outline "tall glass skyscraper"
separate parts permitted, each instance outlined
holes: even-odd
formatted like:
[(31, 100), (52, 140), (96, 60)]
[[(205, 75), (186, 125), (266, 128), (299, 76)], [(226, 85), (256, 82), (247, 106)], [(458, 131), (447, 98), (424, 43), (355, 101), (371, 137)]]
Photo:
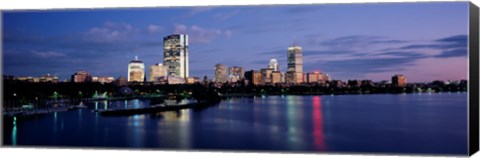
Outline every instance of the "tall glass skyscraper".
[(303, 81), (303, 65), (302, 52), (302, 48), (299, 46), (294, 46), (296, 45), (293, 46), (288, 48), (288, 52), (287, 59), (288, 63), (287, 67), (286, 80), (287, 83), (302, 83)]
[(164, 49), (164, 65), (167, 66), (167, 72), (168, 76), (172, 76), (184, 78), (188, 78), (189, 74), (188, 55), (188, 35), (184, 34), (173, 34), (168, 36), (164, 37), (163, 43)]

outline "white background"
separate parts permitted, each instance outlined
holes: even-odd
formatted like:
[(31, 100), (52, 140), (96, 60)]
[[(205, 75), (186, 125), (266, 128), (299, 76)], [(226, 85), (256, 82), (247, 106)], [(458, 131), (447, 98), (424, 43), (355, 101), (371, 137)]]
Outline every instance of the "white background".
[[(304, 158), (317, 157), (325, 157), (329, 158), (344, 157), (357, 157), (361, 158), (374, 157), (415, 157), (410, 155), (405, 155), (401, 156), (395, 155), (373, 155), (357, 154), (353, 155), (349, 154), (314, 154), (270, 153), (233, 152), (218, 152), (196, 151), (183, 152), (169, 151), (136, 150), (88, 149), (71, 149), (19, 148), (0, 148), (0, 154), (2, 158), (21, 157), (47, 157), (51, 158), (62, 157), (74, 158), (97, 157), (133, 158), (156, 157), (180, 158), (185, 157), (210, 158), (226, 157), (241, 158), (249, 157), (254, 158), (273, 158), (300, 157)], [(297, 4), (301, 3), (305, 4), (314, 3), (355, 3), (378, 2), (424, 2), (429, 0), (250, 0), (234, 1), (204, 0), (200, 1), (190, 0), (161, 1), (153, 0), (105, 0), (101, 1), (85, 0), (0, 0), (0, 10), (4, 10), (45, 9), (85, 8), (107, 8), (126, 7), (130, 8), (135, 7), (170, 6), (183, 6), (206, 5), (226, 5), (265, 4)], [(471, 0), (478, 6), (480, 6), (480, 0)], [(480, 157), (478, 153), (474, 157)], [(436, 1), (447, 1), (445, 0), (433, 0)], [(417, 157), (427, 157), (425, 156), (414, 156)]]

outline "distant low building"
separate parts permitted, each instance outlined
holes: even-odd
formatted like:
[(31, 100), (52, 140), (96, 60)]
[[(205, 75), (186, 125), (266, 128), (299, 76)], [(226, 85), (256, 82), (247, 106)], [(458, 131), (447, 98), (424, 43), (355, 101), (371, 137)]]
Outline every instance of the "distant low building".
[(375, 86), (372, 80), (362, 80), (361, 82), (361, 86), (367, 87), (371, 87)]
[(259, 71), (261, 71), (261, 84), (271, 84), (272, 82), (272, 73), (274, 69), (272, 68), (263, 68)]
[(359, 80), (348, 80), (347, 86), (348, 85), (350, 87), (360, 87), (362, 84), (363, 83)]
[(3, 80), (15, 80), (15, 77), (12, 75), (3, 75)]
[(58, 83), (59, 81), (58, 77), (57, 76), (53, 76), (47, 73), (47, 74), (44, 75), (39, 77), (39, 82), (47, 82)]
[(395, 74), (397, 75), (392, 76), (392, 86), (395, 87), (405, 87), (407, 83), (406, 78), (405, 76), (400, 74)]
[(16, 78), (12, 76), (14, 78), (11, 80), (16, 80), (20, 81), (31, 82), (37, 83), (42, 82), (47, 82), (56, 83), (60, 82), (59, 78), (56, 76), (52, 76), (49, 74), (45, 74), (45, 75), (38, 77), (25, 76), (19, 77)]
[(201, 80), (197, 77), (188, 77), (186, 83), (189, 84), (199, 83), (200, 81)]
[(260, 71), (256, 70), (253, 70), (245, 72), (245, 79), (248, 84), (253, 85), (258, 85), (260, 84), (262, 80), (262, 76)]
[(272, 84), (282, 83), (283, 82), (282, 79), (283, 81), (282, 77), (282, 73), (279, 71), (273, 71), (271, 75), (271, 78)]
[(327, 83), (325, 82), (329, 81), (329, 76), (323, 73), (316, 71), (317, 72), (307, 73), (306, 78), (306, 82), (309, 83)]
[(185, 78), (178, 76), (167, 76), (166, 79), (168, 81), (165, 81), (169, 84), (185, 84), (186, 82)]
[(72, 78), (71, 81), (77, 83), (86, 82), (90, 82), (92, 81), (92, 77), (91, 74), (86, 71), (82, 70), (79, 71), (73, 74), (71, 78)]
[(333, 80), (330, 82), (332, 87), (337, 88), (341, 88), (345, 87), (345, 83), (343, 81), (339, 80)]
[(307, 78), (306, 76), (307, 80), (307, 83), (318, 83), (319, 79), (319, 74), (317, 73), (307, 73)]
[(115, 81), (115, 78), (113, 77), (99, 76), (101, 77), (93, 76), (92, 78), (92, 82), (108, 83), (111, 83)]
[(118, 86), (124, 86), (128, 85), (128, 81), (126, 77), (119, 77), (115, 80), (115, 84)]
[(150, 66), (149, 71), (150, 76), (149, 81), (154, 82), (152, 81), (157, 81), (159, 77), (163, 77), (167, 76), (167, 73), (168, 67), (166, 66), (161, 63), (156, 63), (158, 64), (152, 65)]

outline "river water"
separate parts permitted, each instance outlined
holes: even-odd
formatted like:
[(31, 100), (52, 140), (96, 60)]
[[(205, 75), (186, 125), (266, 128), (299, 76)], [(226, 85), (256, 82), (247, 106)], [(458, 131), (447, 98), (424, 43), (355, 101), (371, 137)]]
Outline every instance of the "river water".
[(468, 150), (467, 145), (467, 93), (445, 93), (431, 94), (418, 94), (345, 95), (333, 96), (269, 96), (250, 98), (231, 98), (223, 101), (218, 105), (200, 110), (185, 109), (181, 111), (123, 117), (106, 117), (93, 112), (95, 109), (134, 108), (149, 106), (149, 100), (107, 101), (87, 103), (88, 109), (53, 113), (26, 119), (18, 119), (11, 122), (4, 122), (4, 145), (53, 147), (120, 148), (182, 150), (219, 150), (312, 152), (396, 153), (415, 154), (466, 154)]

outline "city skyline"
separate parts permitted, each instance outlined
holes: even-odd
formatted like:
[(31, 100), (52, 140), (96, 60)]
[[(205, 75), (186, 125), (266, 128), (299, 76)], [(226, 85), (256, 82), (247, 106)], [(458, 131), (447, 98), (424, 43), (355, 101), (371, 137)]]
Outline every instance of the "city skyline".
[[(214, 78), (214, 64), (222, 63), (228, 66), (241, 66), (247, 71), (265, 68), (271, 58), (277, 59), (280, 71), (285, 72), (287, 67), (287, 49), (293, 42), (302, 47), (304, 72), (318, 71), (329, 74), (334, 79), (346, 80), (353, 79), (389, 80), (393, 74), (403, 74), (408, 77), (408, 82), (421, 82), (427, 80), (458, 80), (467, 78), (467, 47), (468, 19), (466, 19), (468, 2), (433, 3), (375, 4), (272, 6), (237, 6), (119, 9), (55, 11), (4, 12), (4, 29), (3, 66), (5, 75), (26, 76), (38, 76), (48, 73), (58, 75), (61, 80), (66, 79), (79, 70), (86, 70), (93, 75), (127, 77), (125, 67), (135, 55), (144, 61), (146, 67), (163, 61), (163, 37), (174, 33), (189, 34), (190, 76)], [(401, 16), (400, 12), (408, 12), (417, 16)], [(64, 23), (55, 23), (56, 18), (66, 19)], [(85, 23), (77, 22), (78, 18), (86, 19)], [(254, 14), (256, 18), (248, 18)]]

